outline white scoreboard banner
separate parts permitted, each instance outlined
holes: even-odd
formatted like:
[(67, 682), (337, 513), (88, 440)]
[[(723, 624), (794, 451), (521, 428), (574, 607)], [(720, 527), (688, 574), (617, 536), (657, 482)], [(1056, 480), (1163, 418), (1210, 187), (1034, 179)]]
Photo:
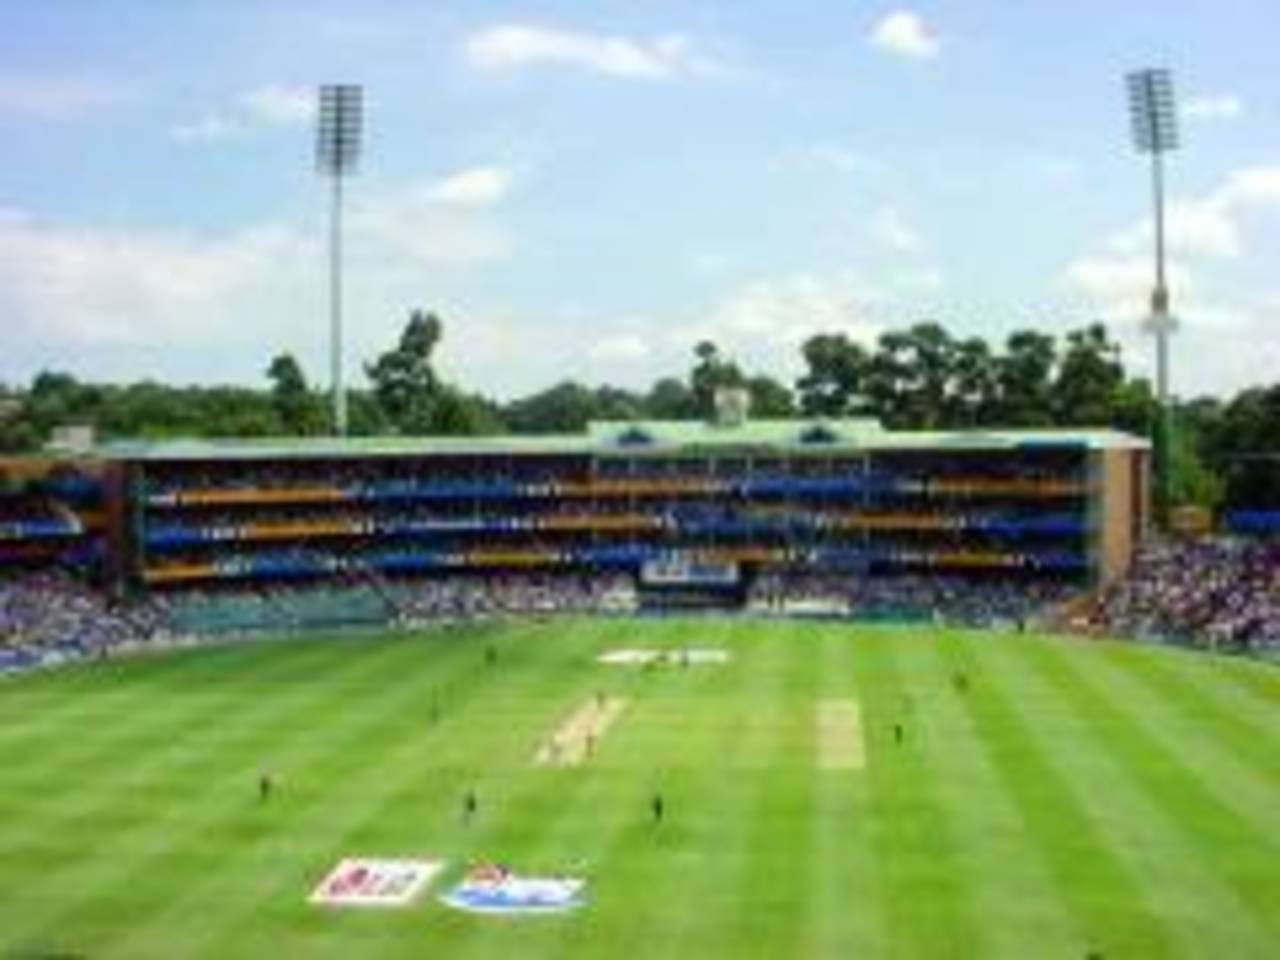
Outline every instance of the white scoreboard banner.
[(713, 561), (678, 554), (645, 561), (641, 569), (641, 582), (653, 586), (694, 586), (698, 585), (719, 586), (731, 586), (738, 583), (740, 575), (738, 563), (729, 561)]

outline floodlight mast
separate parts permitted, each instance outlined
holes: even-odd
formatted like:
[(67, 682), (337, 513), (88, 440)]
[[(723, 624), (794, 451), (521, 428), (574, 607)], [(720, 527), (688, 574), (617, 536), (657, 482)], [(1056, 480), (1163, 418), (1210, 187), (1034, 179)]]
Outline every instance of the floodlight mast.
[(344, 176), (355, 172), (358, 165), (362, 127), (363, 91), (361, 86), (352, 84), (330, 84), (319, 87), (319, 116), (316, 161), (318, 173), (331, 178), (330, 234), (329, 241), (330, 275), (330, 350), (333, 432), (340, 436), (347, 432), (347, 400), (343, 379), (342, 274), (342, 183)]
[(1155, 250), (1155, 284), (1151, 299), (1151, 311), (1144, 327), (1155, 336), (1158, 416), (1155, 428), (1156, 509), (1158, 524), (1167, 530), (1172, 496), (1171, 469), (1172, 414), (1169, 390), (1169, 337), (1177, 328), (1177, 322), (1169, 308), (1169, 294), (1166, 279), (1164, 189), (1164, 154), (1177, 149), (1179, 142), (1172, 78), (1168, 69), (1144, 69), (1128, 74), (1127, 83), (1133, 139), (1137, 152), (1151, 155), (1151, 172)]

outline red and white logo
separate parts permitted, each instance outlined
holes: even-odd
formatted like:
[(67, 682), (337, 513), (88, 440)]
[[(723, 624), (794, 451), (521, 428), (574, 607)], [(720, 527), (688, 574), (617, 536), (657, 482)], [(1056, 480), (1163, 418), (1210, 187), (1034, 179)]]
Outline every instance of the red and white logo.
[(312, 892), (308, 902), (334, 906), (377, 906), (394, 907), (405, 906), (417, 898), (444, 866), (442, 860), (423, 860), (346, 858), (341, 861)]

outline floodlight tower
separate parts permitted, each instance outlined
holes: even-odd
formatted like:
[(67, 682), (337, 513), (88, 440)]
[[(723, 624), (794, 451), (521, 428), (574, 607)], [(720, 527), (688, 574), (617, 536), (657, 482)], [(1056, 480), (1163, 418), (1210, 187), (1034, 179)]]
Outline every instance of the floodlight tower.
[(318, 173), (330, 177), (332, 186), (330, 216), (330, 348), (333, 430), (336, 435), (345, 435), (347, 428), (347, 400), (343, 382), (342, 278), (342, 246), (341, 241), (342, 181), (345, 176), (355, 172), (359, 158), (362, 126), (363, 96), (362, 86), (351, 84), (330, 84), (319, 87), (319, 116), (316, 161)]
[(1143, 69), (1127, 74), (1127, 83), (1133, 140), (1138, 153), (1150, 154), (1154, 219), (1155, 251), (1155, 285), (1151, 298), (1151, 312), (1143, 325), (1156, 341), (1158, 417), (1155, 431), (1156, 491), (1157, 520), (1162, 527), (1167, 528), (1171, 498), (1170, 452), (1172, 436), (1172, 413), (1169, 394), (1169, 337), (1177, 328), (1177, 320), (1170, 311), (1165, 264), (1164, 182), (1164, 154), (1177, 149), (1179, 142), (1172, 77), (1168, 69)]

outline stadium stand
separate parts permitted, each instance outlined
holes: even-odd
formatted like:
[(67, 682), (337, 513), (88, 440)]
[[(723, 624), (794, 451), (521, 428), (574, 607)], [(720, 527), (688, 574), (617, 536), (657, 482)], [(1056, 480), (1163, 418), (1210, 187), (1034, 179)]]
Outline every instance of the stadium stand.
[(24, 573), (0, 580), (0, 673), (56, 664), (97, 655), (147, 631), (147, 627), (110, 608), (100, 592), (61, 570), (44, 570)]
[(1143, 520), (1132, 508), (1147, 453), (1140, 441), (1111, 432), (894, 433), (857, 420), (810, 424), (761, 420), (733, 426), (694, 423), (594, 424), (585, 436), (429, 441), (315, 441), (281, 445), (201, 444), (118, 445), (104, 452), (121, 474), (130, 517), (116, 571), (120, 584), (162, 592), (229, 582), (253, 587), (360, 577), (402, 578), (523, 573), (632, 577), (643, 606), (742, 606), (755, 577), (780, 570), (877, 575), (963, 573), (1080, 581), (1120, 568)]
[(1108, 431), (1006, 431), (974, 433), (894, 433), (867, 421), (711, 423), (601, 423), (579, 436), (108, 445), (86, 461), (0, 461), (0, 558), (4, 663), (15, 664), (86, 655), (129, 641), (530, 614), (726, 609), (1015, 627), (1032, 623), (1101, 587), (1085, 618), (1090, 628), (1170, 642), (1210, 642), (1226, 649), (1271, 649), (1280, 642), (1275, 513), (1255, 512), (1228, 517), (1227, 526), (1254, 538), (1140, 544), (1147, 533), (1147, 448), (1141, 440)]
[(1113, 634), (1163, 642), (1209, 645), (1222, 650), (1273, 654), (1280, 650), (1280, 542), (1273, 540), (1252, 540), (1237, 538), (1205, 538), (1194, 540), (1151, 541), (1140, 550), (1129, 576), (1114, 583), (1101, 596), (1090, 618), (1094, 627)]

